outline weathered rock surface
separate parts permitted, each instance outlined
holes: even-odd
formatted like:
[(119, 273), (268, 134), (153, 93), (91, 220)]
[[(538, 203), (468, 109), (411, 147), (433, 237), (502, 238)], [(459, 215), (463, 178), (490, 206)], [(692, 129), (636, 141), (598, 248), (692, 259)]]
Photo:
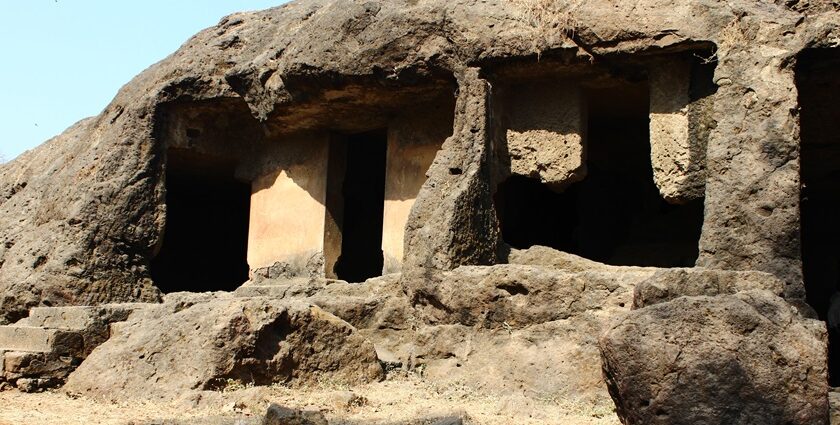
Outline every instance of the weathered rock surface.
[(437, 290), (433, 297), (422, 301), (421, 316), (432, 324), (458, 324), (498, 329), (504, 327), (519, 328), (530, 325), (565, 319), (586, 311), (630, 306), (633, 280), (638, 281), (653, 272), (628, 270), (620, 272), (594, 271), (571, 273), (535, 266), (512, 265), (498, 265), (489, 267), (464, 266), (446, 274), (443, 280), (437, 284)]
[(263, 298), (243, 298), (199, 303), (173, 314), (161, 314), (153, 308), (135, 313), (114, 337), (96, 349), (70, 377), (65, 388), (70, 392), (104, 398), (114, 397), (165, 398), (195, 390), (220, 390), (231, 382), (261, 385), (276, 383), (295, 385), (315, 383), (322, 376), (338, 382), (353, 384), (379, 379), (384, 376), (373, 345), (358, 334), (352, 326), (315, 306), (303, 302), (279, 301)]
[(0, 382), (5, 382), (23, 391), (31, 392), (61, 385), (67, 377), (84, 359), (92, 350), (110, 337), (112, 324), (125, 320), (135, 308), (139, 308), (140, 304), (113, 304), (94, 307), (48, 307), (32, 308), (29, 316), (12, 325), (0, 326)]
[[(305, 131), (365, 131), (383, 124), (368, 117), (425, 97), (455, 97), (453, 132), (438, 152), (407, 220), (401, 289), (390, 279), (385, 290), (306, 281), (281, 288), (261, 282), (239, 294), (306, 299), (306, 303), (175, 294), (133, 316), (75, 372), (67, 389), (92, 395), (160, 398), (192, 390), (219, 388), (225, 381), (307, 383), (319, 373), (359, 382), (382, 376), (372, 341), (406, 365), (422, 365), (440, 379), (463, 379), (489, 388), (510, 387), (554, 395), (604, 394), (593, 340), (613, 317), (629, 310), (635, 284), (640, 308), (610, 330), (602, 343), (610, 383), (625, 419), (633, 423), (688, 422), (720, 417), (737, 422), (789, 420), (795, 423), (824, 421), (825, 340), (817, 325), (795, 315), (784, 302), (766, 293), (738, 291), (761, 287), (791, 299), (803, 297), (799, 227), (800, 162), (795, 70), (797, 56), (804, 48), (840, 47), (840, 16), (836, 2), (777, 2), (669, 0), (558, 2), (495, 0), (300, 0), (266, 11), (232, 15), (192, 38), (178, 51), (129, 82), (99, 116), (81, 121), (48, 143), (0, 167), (0, 325), (23, 319), (31, 307), (163, 300), (151, 279), (150, 262), (159, 251), (167, 219), (164, 182), (167, 142), (158, 132), (180, 107), (229, 121), (223, 147), (240, 146), (245, 152), (267, 132), (277, 139)], [(509, 254), (510, 265), (485, 266), (506, 261), (492, 196), (504, 161), (497, 151), (498, 133), (505, 130), (511, 171), (561, 185), (584, 174), (585, 142), (580, 119), (506, 125), (495, 116), (502, 68), (514, 62), (527, 72), (541, 66), (542, 78), (599, 67), (603, 72), (619, 72), (633, 60), (643, 70), (654, 56), (713, 50), (715, 92), (704, 103), (703, 145), (692, 144), (692, 108), (665, 105), (670, 118), (654, 126), (667, 147), (653, 153), (660, 188), (672, 201), (706, 196), (697, 271), (607, 267), (565, 254), (536, 249)], [(256, 273), (266, 280), (291, 274), (281, 266)], [(711, 269), (767, 272), (780, 280), (757, 274), (719, 273)], [(314, 302), (347, 322), (311, 306)], [(713, 293), (719, 297), (680, 297)]]
[(328, 425), (328, 422), (322, 413), (315, 411), (313, 412), (290, 409), (276, 404), (271, 404), (268, 409), (261, 425)]
[(685, 297), (633, 311), (610, 326), (600, 341), (605, 378), (624, 424), (720, 423), (726, 424), (828, 424), (826, 331), (823, 322), (802, 318), (791, 305), (768, 291), (747, 291), (732, 295)]
[(421, 370), (424, 376), (441, 385), (468, 385), (487, 393), (502, 396), (516, 395), (573, 400), (589, 405), (606, 405), (610, 400), (601, 376), (597, 337), (613, 317), (629, 310), (633, 285), (653, 272), (635, 269), (612, 272), (600, 270), (572, 273), (546, 267), (521, 265), (499, 265), (490, 267), (464, 266), (444, 274), (434, 295), (421, 300), (409, 321), (412, 327), (368, 329), (362, 331), (394, 362), (409, 370)]
[(684, 296), (711, 296), (734, 293), (750, 290), (766, 290), (778, 296), (784, 296), (785, 284), (776, 277), (768, 273), (744, 271), (744, 272), (701, 269), (668, 269), (656, 271), (648, 278), (636, 285), (633, 298), (633, 308), (636, 309), (672, 300)]
[(840, 392), (837, 392), (837, 388), (833, 388), (831, 392), (829, 392), (830, 414), (830, 423), (833, 425), (840, 424)]
[(513, 264), (548, 267), (553, 268), (568, 272), (577, 272), (601, 270), (643, 270), (646, 268), (638, 267), (619, 267), (611, 266), (584, 258), (579, 256), (543, 246), (534, 246), (525, 250), (511, 249), (509, 254), (507, 255), (508, 263)]
[(385, 329), (400, 330), (410, 328), (413, 311), (408, 298), (399, 285), (399, 275), (387, 275), (369, 280), (361, 284), (352, 284), (342, 281), (323, 279), (290, 279), (264, 280), (256, 284), (249, 283), (237, 289), (233, 295), (244, 297), (264, 296), (276, 299), (298, 299), (316, 305), (347, 322), (359, 329)]
[(645, 287), (645, 302), (664, 302), (679, 296), (708, 292), (716, 294), (759, 288), (782, 294), (784, 286), (779, 279), (762, 272), (733, 272), (696, 269), (663, 269), (609, 266), (544, 247), (535, 247), (528, 250), (514, 250), (510, 256), (511, 262), (525, 263), (484, 267), (465, 266), (444, 274), (433, 297), (422, 299), (415, 310), (405, 293), (394, 283), (397, 276), (377, 278), (362, 284), (349, 284), (338, 281), (300, 279), (269, 282), (240, 288), (237, 292), (243, 295), (265, 295), (288, 299), (302, 299), (317, 305), (351, 323), (376, 345), (380, 360), (399, 368), (423, 371), (424, 376), (443, 385), (469, 384), (493, 394), (506, 395), (523, 393), (534, 396), (573, 400), (599, 406), (611, 403), (603, 381), (597, 339), (613, 319), (629, 311), (638, 288)]
[[(527, 2), (460, 0), (391, 1), (303, 0), (261, 12), (235, 14), (195, 36), (176, 53), (145, 71), (122, 89), (100, 116), (82, 121), (48, 143), (0, 167), (0, 292), (0, 322), (15, 322), (34, 306), (158, 300), (161, 296), (150, 280), (149, 262), (159, 247), (165, 223), (163, 172), (165, 146), (154, 134), (160, 110), (178, 102), (218, 101), (259, 126), (258, 120), (276, 120), (283, 132), (320, 127), (364, 102), (377, 103), (376, 93), (362, 100), (335, 94), (363, 92), (359, 87), (383, 87), (392, 94), (423, 80), (445, 79), (459, 83), (454, 132), (437, 156), (407, 226), (405, 284), (409, 290), (422, 289), (425, 270), (494, 263), (497, 238), (490, 179), (492, 130), (486, 123), (493, 90), (481, 69), (511, 58), (535, 63), (553, 58), (602, 64), (629, 53), (677, 51), (693, 45), (718, 46), (716, 80), (721, 87), (714, 96), (715, 129), (709, 134), (706, 226), (703, 232), (700, 264), (713, 268), (768, 271), (787, 282), (789, 295), (802, 295), (799, 272), (797, 130), (793, 58), (804, 47), (836, 47), (840, 27), (834, 3), (819, 2), (774, 3), (646, 0), (638, 4), (592, 1), (575, 5), (559, 2), (541, 16)], [(568, 31), (555, 30), (552, 25), (562, 21)]]

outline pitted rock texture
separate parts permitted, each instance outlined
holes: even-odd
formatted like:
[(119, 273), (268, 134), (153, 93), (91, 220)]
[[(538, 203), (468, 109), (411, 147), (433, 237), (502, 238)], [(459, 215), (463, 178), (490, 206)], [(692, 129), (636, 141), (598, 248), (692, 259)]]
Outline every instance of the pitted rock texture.
[(506, 327), (517, 328), (569, 318), (587, 311), (614, 307), (629, 308), (632, 294), (632, 282), (641, 280), (653, 272), (627, 270), (619, 271), (593, 271), (570, 273), (542, 267), (518, 265), (499, 265), (490, 267), (464, 266), (445, 274), (444, 280), (438, 283), (436, 295), (422, 300), (421, 317), (434, 324), (459, 324), (495, 329)]
[(791, 305), (770, 292), (753, 290), (732, 295), (685, 297), (633, 311), (612, 324), (600, 339), (604, 374), (619, 415), (625, 425), (690, 423), (721, 424), (828, 424), (828, 400), (825, 325), (821, 322), (801, 317)]
[[(458, 97), (454, 133), (439, 152), (407, 225), (404, 287), (423, 296), (426, 271), (497, 262), (497, 228), (491, 202), (490, 111), (494, 89), (481, 73), (508, 60), (537, 64), (551, 60), (611, 66), (611, 60), (631, 54), (675, 51), (696, 45), (717, 46), (715, 80), (720, 87), (713, 99), (716, 128), (710, 132), (707, 151), (706, 214), (699, 264), (712, 268), (767, 271), (787, 282), (787, 296), (802, 296), (798, 235), (798, 128), (793, 70), (796, 55), (805, 47), (838, 47), (840, 36), (836, 2), (744, 2), (646, 0), (632, 3), (600, 0), (577, 3), (556, 2), (545, 15), (534, 14), (539, 3), (467, 0), (300, 0), (266, 11), (232, 15), (187, 41), (177, 52), (143, 72), (123, 88), (99, 116), (82, 121), (40, 147), (0, 166), (0, 324), (23, 318), (30, 307), (160, 300), (160, 294), (149, 277), (149, 262), (159, 249), (166, 220), (163, 180), (166, 148), (157, 136), (164, 110), (174, 105), (223, 103), (251, 121), (246, 134), (259, 134), (261, 128), (281, 133), (326, 128), (341, 121), (346, 127), (359, 107), (373, 109), (384, 99), (406, 98), (404, 102), (424, 93), (423, 84), (433, 82), (439, 88), (456, 81)], [(565, 32), (552, 26), (565, 21)]]
[(783, 296), (785, 287), (783, 282), (771, 274), (759, 272), (741, 272), (695, 269), (671, 269), (656, 271), (652, 276), (635, 286), (633, 300), (633, 308), (636, 309), (672, 300), (684, 296), (710, 296), (735, 293), (750, 290), (766, 290), (778, 296)]
[(166, 305), (135, 312), (114, 337), (93, 351), (84, 363), (71, 375), (65, 388), (68, 392), (107, 399), (114, 398), (162, 399), (196, 390), (221, 390), (231, 383), (265, 385), (277, 383), (292, 385), (312, 384), (323, 378), (347, 384), (359, 384), (380, 379), (383, 375), (373, 344), (359, 335), (351, 325), (311, 304), (298, 301), (279, 301), (266, 298), (232, 298), (195, 304), (173, 314)]
[(584, 138), (586, 126), (586, 111), (579, 86), (567, 82), (563, 84), (522, 85), (509, 90), (511, 94), (499, 96), (508, 102), (510, 126), (506, 132), (507, 155), (510, 166), (510, 173), (539, 179), (550, 187), (561, 189), (583, 178), (586, 174)]

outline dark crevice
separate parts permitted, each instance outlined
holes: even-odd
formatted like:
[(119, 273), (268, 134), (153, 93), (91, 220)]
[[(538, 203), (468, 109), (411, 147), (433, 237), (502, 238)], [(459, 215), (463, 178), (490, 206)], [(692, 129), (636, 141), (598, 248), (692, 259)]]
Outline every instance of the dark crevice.
[(497, 285), (497, 288), (502, 290), (506, 292), (511, 296), (518, 295), (529, 295), (529, 290), (525, 286), (520, 283), (508, 283), (506, 284)]
[(494, 199), (504, 241), (515, 248), (524, 249), (536, 245), (543, 245), (608, 264), (625, 266), (688, 267), (695, 265), (703, 219), (703, 198), (680, 205), (669, 204), (662, 198), (654, 182), (650, 156), (648, 100), (646, 87), (637, 83), (606, 89), (591, 90), (587, 95), (589, 119), (586, 148), (586, 177), (558, 194), (536, 179), (513, 175), (499, 185)]
[(382, 130), (349, 136), (346, 142), (346, 168), (341, 190), (344, 205), (341, 223), (341, 253), (336, 262), (335, 273), (338, 278), (350, 282), (362, 282), (368, 279), (382, 274), (384, 259), (382, 248), (383, 222), (385, 195), (385, 174), (387, 143), (387, 132)]
[(829, 325), (829, 374), (832, 387), (840, 385), (840, 304), (838, 289), (840, 279), (840, 225), (840, 133), (840, 110), (836, 106), (836, 97), (840, 90), (840, 49), (816, 49), (803, 52), (798, 59), (796, 78), (801, 110), (801, 229), (803, 272), (807, 301), (816, 311), (822, 320), (827, 320)]
[(233, 290), (248, 279), (247, 242), (251, 185), (233, 179), (234, 165), (225, 159), (192, 153), (183, 150), (171, 149), (168, 153), (166, 176), (166, 195), (167, 221), (161, 250), (152, 261), (151, 272), (156, 285), (165, 293), (183, 291), (200, 292), (222, 290)]

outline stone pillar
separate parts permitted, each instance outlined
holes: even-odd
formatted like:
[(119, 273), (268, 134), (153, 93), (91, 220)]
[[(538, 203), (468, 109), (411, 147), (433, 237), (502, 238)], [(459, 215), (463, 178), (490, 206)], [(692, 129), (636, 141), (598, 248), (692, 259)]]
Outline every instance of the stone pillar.
[(510, 174), (514, 174), (538, 179), (556, 190), (561, 190), (570, 184), (582, 180), (586, 172), (585, 151), (586, 109), (583, 105), (580, 84), (545, 82), (516, 85), (506, 89), (508, 93), (502, 106), (509, 123), (506, 133), (507, 154), (510, 165)]
[(492, 204), (488, 160), (491, 135), (489, 120), (490, 84), (480, 77), (478, 68), (469, 68), (458, 73), (459, 94), (457, 100), (453, 135), (446, 140), (429, 170), (429, 177), (424, 184), (412, 209), (406, 229), (405, 246), (406, 255), (403, 267), (403, 284), (412, 296), (422, 297), (424, 291), (434, 291), (434, 283), (428, 276), (436, 271), (450, 270), (460, 265), (492, 264), (496, 260), (498, 240), (498, 228)]
[[(795, 80), (790, 59), (791, 50), (757, 42), (733, 46), (721, 46), (715, 80), (719, 86), (715, 99), (714, 114), (718, 120), (716, 128), (711, 132), (707, 154), (708, 173), (705, 208), (705, 220), (700, 245), (698, 265), (711, 268), (767, 271), (787, 282), (786, 297), (804, 297), (800, 251), (799, 198), (799, 131)], [(764, 22), (755, 22), (770, 34), (784, 30)]]
[(440, 105), (437, 109), (426, 106), (422, 109), (404, 111), (389, 124), (385, 189), (385, 201), (383, 215), (383, 232), (382, 249), (384, 256), (384, 274), (400, 272), (402, 268), (404, 249), (405, 230), (411, 210), (420, 191), (427, 178), (427, 173), (437, 153), (447, 136), (452, 134), (453, 109), (451, 105)]
[(319, 135), (312, 140), (297, 140), (277, 141), (280, 145), (270, 153), (278, 160), (273, 164), (274, 170), (256, 178), (252, 183), (252, 191), (248, 246), (248, 264), (252, 270), (274, 266), (273, 277), (288, 277), (302, 275), (323, 275), (323, 260), (328, 152), (328, 137)]
[(650, 100), (650, 133), (651, 161), (653, 169), (654, 180), (663, 198), (672, 203), (679, 203), (703, 197), (705, 193), (706, 161), (708, 130), (703, 128), (704, 118), (710, 111), (708, 107), (709, 100), (699, 99), (693, 104), (690, 94), (692, 78), (692, 62), (687, 58), (673, 58), (657, 62), (649, 68)]

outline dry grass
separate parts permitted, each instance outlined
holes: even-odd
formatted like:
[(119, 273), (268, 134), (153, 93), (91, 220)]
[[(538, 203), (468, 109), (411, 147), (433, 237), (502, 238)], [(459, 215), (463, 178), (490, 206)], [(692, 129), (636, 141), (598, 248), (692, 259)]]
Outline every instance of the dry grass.
[(533, 27), (546, 32), (557, 32), (568, 38), (574, 37), (577, 23), (571, 11), (571, 7), (568, 2), (561, 0), (507, 0), (518, 8), (522, 20), (528, 23)]
[(745, 46), (749, 40), (740, 18), (736, 18), (725, 27), (721, 31), (719, 35), (719, 42), (718, 44), (720, 48), (728, 49)]
[(554, 41), (571, 40), (575, 35), (578, 24), (573, 13), (574, 7), (569, 0), (506, 0), (516, 8), (516, 16), (522, 21), (530, 25), (534, 30), (534, 49), (538, 53), (548, 46), (552, 45)]

